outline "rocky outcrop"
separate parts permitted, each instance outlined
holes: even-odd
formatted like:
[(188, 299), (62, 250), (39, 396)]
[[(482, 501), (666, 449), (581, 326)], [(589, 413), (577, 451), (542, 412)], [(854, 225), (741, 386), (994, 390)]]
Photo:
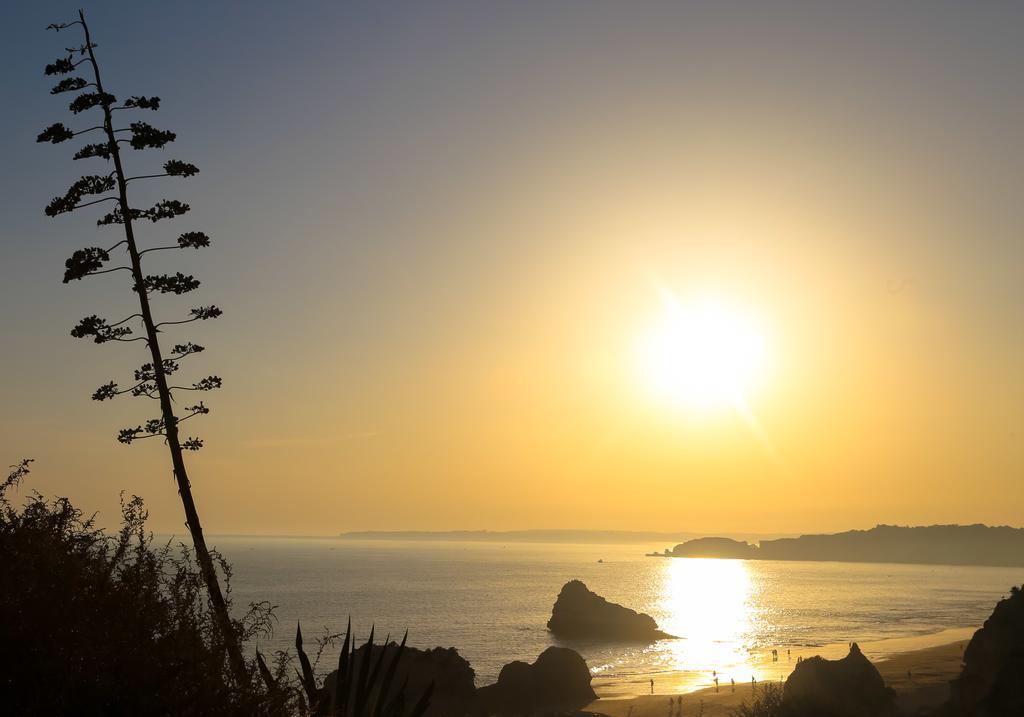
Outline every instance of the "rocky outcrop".
[(758, 548), (748, 543), (720, 537), (707, 537), (691, 540), (675, 546), (671, 553), (672, 557), (714, 558), (735, 559), (758, 559)]
[(895, 692), (887, 687), (877, 669), (861, 652), (857, 644), (853, 643), (847, 656), (839, 660), (828, 660), (821, 657), (813, 657), (799, 662), (785, 683), (783, 695), (785, 703), (798, 714), (814, 714), (838, 717), (884, 717), (895, 713)]
[[(400, 685), (408, 680), (405, 692), (408, 700), (416, 700), (430, 684), (434, 684), (430, 706), (426, 715), (474, 715), (479, 713), (475, 683), (475, 674), (469, 662), (459, 654), (455, 648), (442, 648), (422, 649), (406, 646), (397, 668), (393, 684)], [(366, 644), (356, 650), (353, 668), (358, 671), (367, 653)], [(370, 667), (376, 664), (385, 645), (373, 645)], [(329, 694), (333, 687), (337, 672), (333, 671), (326, 677), (325, 684)], [(391, 642), (386, 647), (389, 661), (397, 648), (397, 643)]]
[(596, 696), (591, 686), (591, 674), (583, 658), (573, 650), (560, 647), (549, 647), (531, 664), (520, 661), (510, 662), (503, 667), (495, 684), (481, 688), (476, 692), (484, 714), (518, 715), (573, 712), (595, 700)]
[(552, 615), (547, 624), (548, 629), (559, 638), (576, 639), (651, 642), (673, 636), (661, 631), (653, 618), (647, 615), (608, 601), (590, 590), (580, 580), (572, 580), (564, 585), (553, 607)]
[(964, 653), (964, 666), (960, 677), (951, 683), (951, 705), (953, 713), (981, 717), (994, 717), (998, 715), (1024, 715), (1024, 589), (1014, 587), (1009, 597), (999, 602), (980, 630), (976, 631)]

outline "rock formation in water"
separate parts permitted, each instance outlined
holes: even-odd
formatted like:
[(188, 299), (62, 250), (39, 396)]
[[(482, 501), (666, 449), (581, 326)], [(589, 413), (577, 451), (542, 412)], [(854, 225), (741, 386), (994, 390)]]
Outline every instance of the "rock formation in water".
[[(407, 699), (416, 700), (433, 681), (434, 687), (427, 715), (475, 715), (479, 713), (475, 683), (475, 674), (469, 662), (459, 654), (455, 648), (442, 648), (422, 649), (406, 646), (397, 668), (394, 683), (400, 685), (407, 680), (406, 693)], [(375, 665), (383, 650), (387, 649), (389, 657), (399, 646), (391, 641), (387, 646), (373, 645), (370, 665)], [(354, 669), (358, 670), (367, 653), (365, 644), (355, 651)], [(335, 670), (326, 677), (325, 687), (331, 691), (337, 674)]]
[(951, 713), (976, 717), (991, 717), (1006, 715), (1024, 715), (1024, 588), (1013, 587), (1009, 597), (1000, 601), (981, 629), (976, 631), (964, 653), (964, 666), (960, 677), (951, 683)]
[(531, 664), (516, 660), (503, 666), (496, 684), (480, 688), (477, 692), (480, 707), (487, 715), (537, 714), (575, 712), (597, 698), (591, 686), (591, 674), (584, 659), (573, 650), (560, 647), (549, 647)]
[(552, 615), (547, 624), (548, 629), (559, 638), (648, 642), (674, 637), (658, 629), (658, 625), (652, 617), (608, 601), (590, 590), (580, 580), (572, 580), (564, 585), (553, 607)]
[(784, 701), (796, 714), (825, 715), (840, 717), (884, 717), (895, 713), (895, 692), (886, 686), (878, 670), (861, 652), (857, 644), (853, 643), (847, 656), (839, 660), (828, 660), (818, 656), (807, 659), (798, 663), (784, 685)]

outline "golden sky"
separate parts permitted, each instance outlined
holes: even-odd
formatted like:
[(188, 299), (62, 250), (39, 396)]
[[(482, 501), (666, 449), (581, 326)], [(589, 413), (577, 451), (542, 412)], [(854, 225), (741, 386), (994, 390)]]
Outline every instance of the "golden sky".
[[(1024, 351), (1020, 184), (1022, 99), (1019, 42), (1002, 29), (1013, 21), (991, 9), (966, 19), (948, 7), (826, 11), (788, 5), (776, 14), (580, 6), (570, 10), (353, 12), (311, 5), (292, 17), (270, 11), (242, 21), (244, 31), (276, 30), (265, 53), (243, 68), (229, 58), (243, 31), (201, 8), (203, 33), (169, 9), (167, 43), (189, 47), (184, 59), (132, 58), (140, 38), (104, 42), (111, 83), (139, 93), (154, 84), (169, 108), (158, 119), (180, 133), (173, 156), (198, 163), (204, 173), (178, 193), (196, 209), (173, 230), (206, 229), (215, 243), (205, 257), (160, 258), (172, 270), (189, 268), (206, 282), (197, 301), (225, 308), (220, 324), (173, 336), (206, 344), (194, 370), (226, 379), (198, 431), (208, 445), (189, 464), (208, 533), (328, 534), (357, 529), (567, 528), (767, 532), (830, 531), (888, 523), (981, 522), (1020, 525), (1024, 499), (1021, 417)], [(66, 332), (85, 313), (123, 312), (134, 298), (122, 283), (60, 286), (62, 258), (100, 233), (83, 216), (52, 222), (37, 212), (75, 170), (62, 153), (31, 145), (26, 130), (3, 142), (24, 165), (3, 263), (6, 341), (1, 420), (3, 459), (37, 458), (30, 488), (67, 495), (111, 523), (120, 489), (146, 497), (156, 530), (180, 532), (182, 522), (164, 448), (153, 440), (128, 448), (113, 441), (117, 429), (148, 417), (140, 400), (112, 407), (87, 400), (92, 389), (144, 361), (129, 348), (76, 344)], [(646, 329), (664, 319), (666, 292), (684, 302), (708, 294), (754, 324), (766, 351), (739, 412), (729, 403), (701, 409), (654, 394), (635, 356)], [(32, 128), (64, 118), (40, 78), (17, 78)], [(93, 19), (96, 31), (109, 37), (110, 14)], [(37, 55), (48, 38), (41, 32), (25, 41)]]

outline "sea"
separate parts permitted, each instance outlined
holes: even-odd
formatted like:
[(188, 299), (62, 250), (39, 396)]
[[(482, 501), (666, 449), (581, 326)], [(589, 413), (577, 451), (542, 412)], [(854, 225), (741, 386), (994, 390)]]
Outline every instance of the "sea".
[[(549, 645), (572, 647), (587, 660), (596, 692), (603, 697), (625, 697), (647, 692), (652, 681), (682, 693), (709, 686), (715, 678), (726, 682), (773, 679), (784, 674), (800, 656), (843, 654), (851, 641), (873, 646), (868, 657), (969, 638), (1013, 585), (1024, 584), (1024, 568), (822, 562), (720, 560), (646, 557), (645, 553), (666, 547), (658, 545), (565, 544), (281, 538), (215, 537), (210, 540), (233, 565), (232, 594), (236, 611), (253, 601), (267, 600), (277, 607), (275, 631), (247, 646), (269, 652), (294, 648), (295, 627), (300, 621), (308, 652), (315, 653), (317, 637), (343, 631), (349, 617), (361, 642), (374, 626), (377, 641), (388, 635), (399, 640), (407, 630), (409, 644), (418, 647), (455, 647), (474, 667), (477, 687), (494, 682), (502, 666), (513, 660), (533, 661)], [(545, 627), (562, 584), (576, 578), (607, 599), (651, 615), (672, 638), (647, 645), (557, 641)], [(327, 647), (317, 668), (326, 673), (336, 661), (338, 649)]]

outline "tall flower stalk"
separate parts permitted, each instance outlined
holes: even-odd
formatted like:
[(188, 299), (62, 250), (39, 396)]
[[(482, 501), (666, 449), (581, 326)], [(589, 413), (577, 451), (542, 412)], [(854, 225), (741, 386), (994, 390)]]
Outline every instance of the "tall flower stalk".
[[(170, 220), (189, 211), (189, 205), (176, 200), (163, 200), (145, 210), (131, 207), (127, 190), (132, 182), (163, 177), (190, 177), (199, 172), (195, 165), (171, 159), (163, 164), (163, 172), (128, 177), (122, 159), (122, 149), (142, 150), (160, 149), (175, 139), (175, 134), (139, 121), (116, 128), (115, 113), (158, 110), (159, 97), (132, 96), (120, 102), (105, 89), (84, 14), (80, 11), (78, 20), (49, 27), (58, 31), (80, 26), (85, 42), (46, 67), (46, 75), (67, 75), (52, 88), (51, 94), (82, 91), (68, 106), (73, 114), (98, 110), (102, 113), (102, 124), (75, 131), (58, 122), (40, 133), (37, 142), (59, 143), (94, 132), (104, 139), (80, 148), (73, 159), (101, 159), (113, 164), (110, 173), (82, 176), (63, 196), (55, 198), (44, 211), (50, 217), (109, 201), (114, 203), (110, 212), (98, 220), (97, 225), (121, 225), (124, 238), (108, 248), (88, 247), (78, 250), (67, 260), (64, 282), (121, 271), (130, 272), (139, 312), (114, 322), (94, 315), (83, 318), (70, 333), (76, 338), (91, 338), (95, 343), (143, 341), (149, 351), (149, 360), (136, 370), (131, 385), (121, 388), (114, 380), (98, 388), (91, 398), (100, 401), (126, 394), (158, 401), (159, 415), (138, 426), (121, 429), (117, 440), (123, 443), (162, 435), (169, 452), (175, 479), (198, 562), (208, 591), (210, 607), (217, 620), (232, 673), (240, 683), (248, 682), (248, 673), (239, 642), (237, 626), (231, 620), (212, 557), (207, 547), (182, 452), (199, 450), (204, 443), (191, 435), (182, 441), (179, 424), (209, 411), (202, 401), (184, 409), (180, 416), (175, 413), (174, 393), (188, 391), (204, 392), (221, 387), (221, 377), (208, 376), (188, 385), (172, 385), (168, 378), (179, 370), (181, 360), (203, 351), (203, 347), (190, 342), (175, 344), (165, 353), (160, 341), (161, 327), (214, 319), (222, 313), (216, 306), (197, 306), (183, 319), (156, 322), (151, 305), (152, 294), (184, 294), (195, 290), (201, 282), (186, 274), (143, 274), (143, 255), (164, 250), (193, 250), (209, 246), (210, 240), (204, 232), (192, 231), (181, 234), (174, 245), (140, 248), (134, 232), (137, 222)], [(127, 264), (108, 267), (113, 252), (126, 254)], [(91, 78), (76, 75), (82, 65)]]

